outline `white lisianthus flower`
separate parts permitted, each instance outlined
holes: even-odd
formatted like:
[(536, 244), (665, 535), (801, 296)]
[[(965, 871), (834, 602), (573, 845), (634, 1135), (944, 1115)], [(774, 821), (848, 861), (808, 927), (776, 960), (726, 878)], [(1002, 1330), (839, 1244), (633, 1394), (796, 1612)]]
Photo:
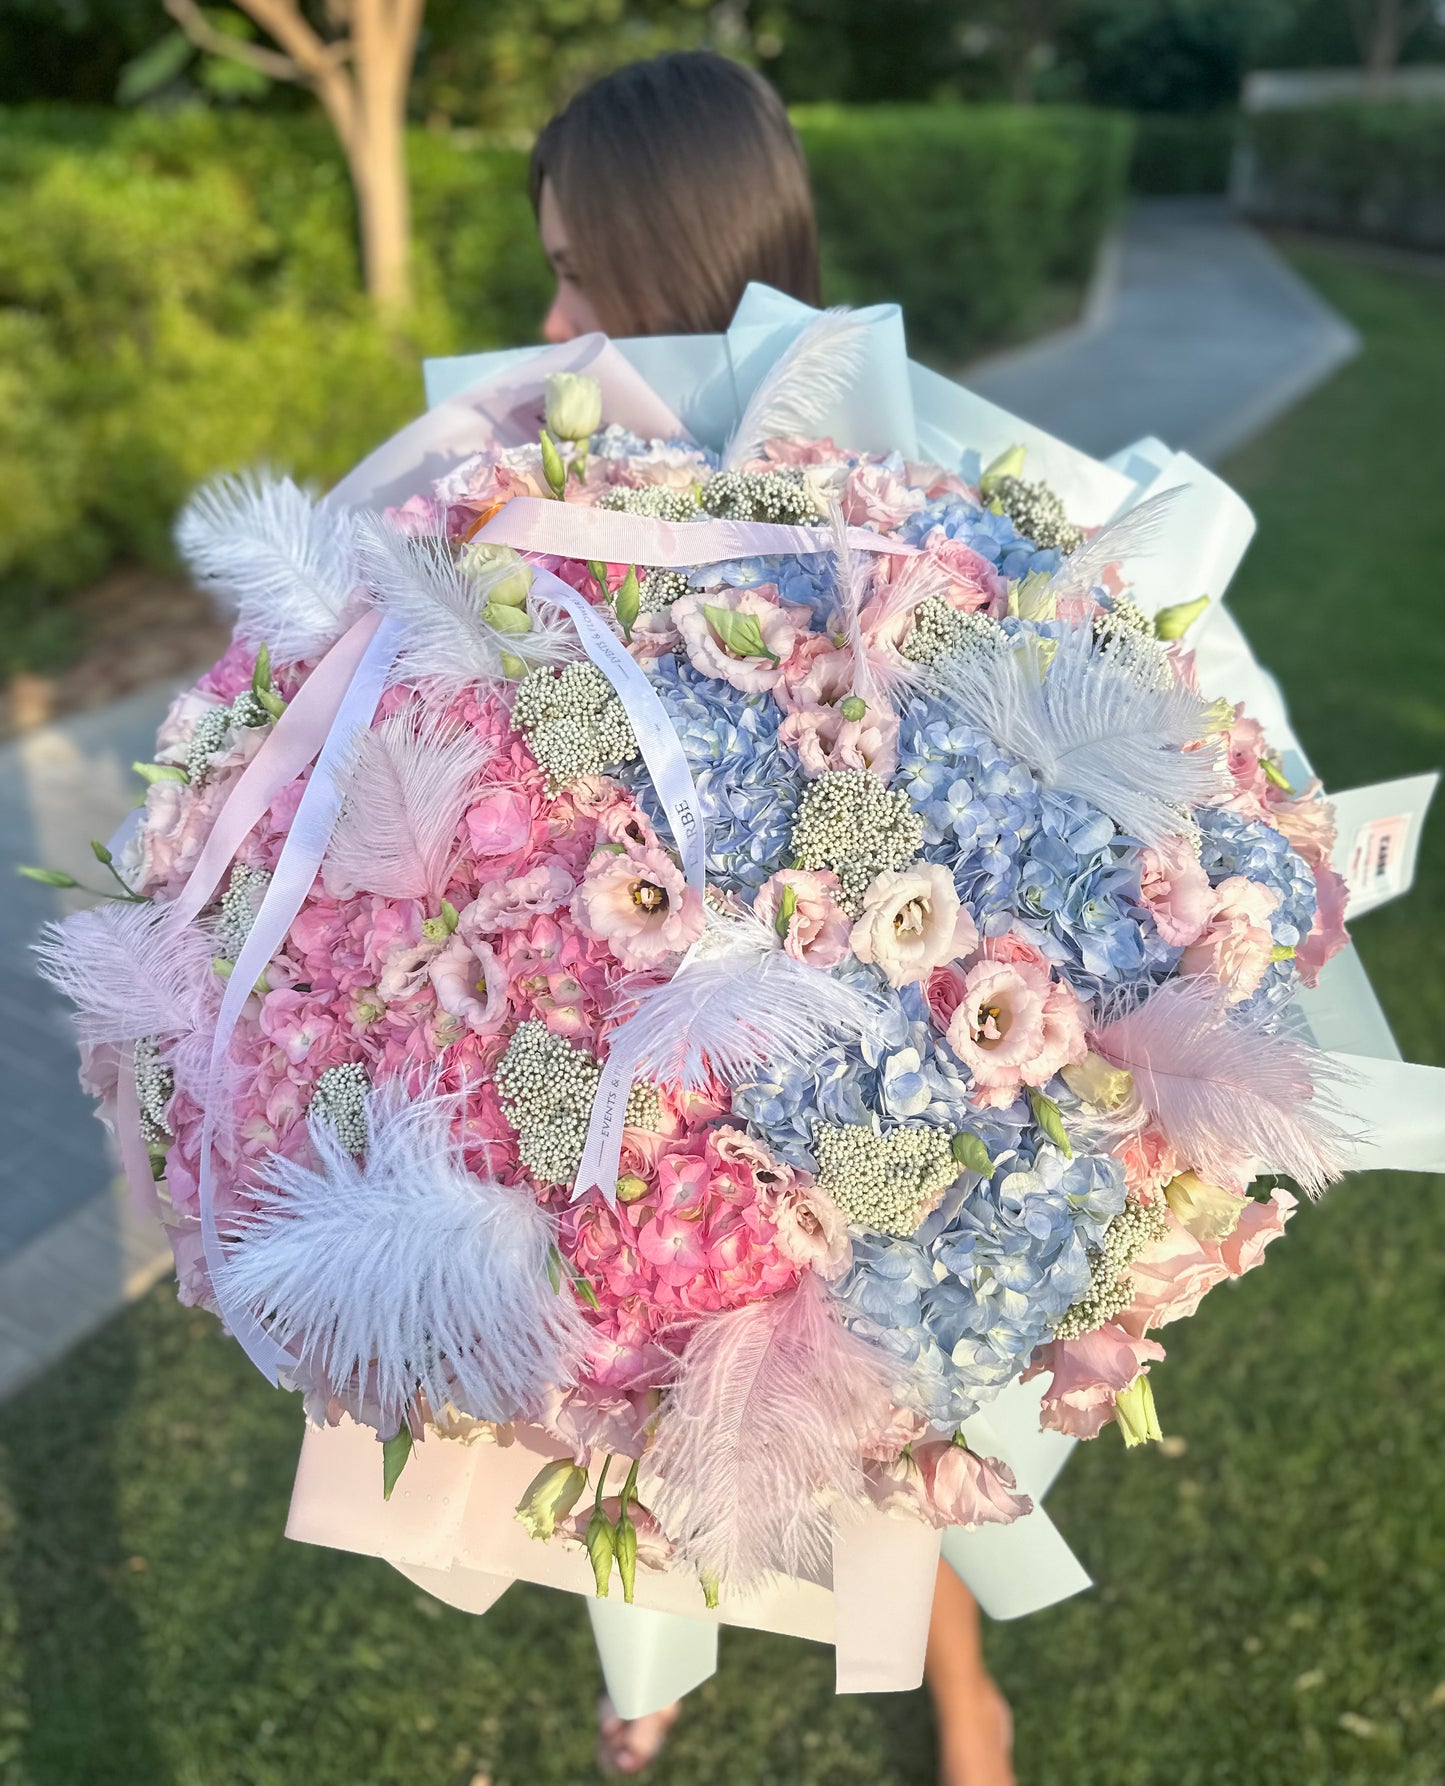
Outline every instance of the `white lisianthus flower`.
[(858, 959), (878, 966), (895, 988), (923, 981), (937, 967), (976, 946), (978, 934), (971, 918), (962, 908), (949, 870), (937, 864), (919, 863), (907, 869), (886, 871), (875, 878), (865, 893), (862, 910), (851, 931), (851, 946)]
[(1217, 1245), (1234, 1233), (1249, 1200), (1207, 1182), (1190, 1170), (1178, 1175), (1165, 1185), (1163, 1194), (1175, 1218), (1202, 1245)]
[(545, 417), (547, 430), (556, 438), (577, 441), (587, 440), (600, 427), (602, 404), (601, 386), (597, 380), (584, 374), (556, 373), (547, 378)]

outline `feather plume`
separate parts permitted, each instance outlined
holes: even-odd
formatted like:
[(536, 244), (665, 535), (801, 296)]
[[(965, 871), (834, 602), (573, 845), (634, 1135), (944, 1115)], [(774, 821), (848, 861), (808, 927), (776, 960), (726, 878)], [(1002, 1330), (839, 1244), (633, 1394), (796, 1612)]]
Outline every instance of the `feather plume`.
[(916, 667), (892, 652), (870, 648), (864, 632), (863, 616), (871, 601), (873, 586), (873, 564), (868, 555), (856, 550), (847, 539), (847, 525), (840, 505), (835, 497), (829, 504), (828, 522), (833, 536), (832, 561), (839, 627), (844, 636), (853, 665), (852, 692), (874, 710), (892, 703), (900, 691), (916, 681)]
[(481, 618), (493, 583), (513, 574), (509, 562), (474, 575), (456, 562), (446, 541), (438, 536), (410, 537), (375, 516), (363, 516), (356, 527), (361, 577), (376, 604), (401, 623), (402, 638), (393, 681), (422, 682), (441, 690), (504, 679), (503, 654), (512, 655), (530, 666), (564, 661), (582, 655), (574, 630), (554, 608), (544, 617), (534, 614), (532, 629), (526, 634), (501, 634)]
[(236, 611), (238, 635), (255, 644), (266, 644), (275, 663), (288, 663), (318, 656), (342, 632), (357, 582), (354, 554), (354, 519), (350, 512), (316, 503), (288, 477), (254, 473), (217, 477), (194, 494), (174, 526), (176, 544), (199, 584)]
[(1156, 549), (1166, 522), (1184, 488), (1180, 485), (1156, 494), (1102, 529), (1063, 560), (1049, 580), (1045, 593), (1055, 598), (1086, 596), (1100, 584), (1107, 568), (1148, 554)]
[(1094, 1029), (1090, 1042), (1111, 1064), (1131, 1071), (1138, 1103), (1159, 1125), (1180, 1159), (1203, 1176), (1228, 1182), (1239, 1173), (1282, 1172), (1315, 1196), (1349, 1168), (1353, 1139), (1343, 1127), (1331, 1084), (1341, 1078), (1321, 1052), (1300, 1037), (1230, 1012), (1217, 985), (1196, 977), (1168, 981), (1140, 1004)]
[(42, 976), (75, 1005), (74, 1019), (81, 1042), (88, 1045), (132, 1042), (144, 1038), (178, 1038), (195, 1030), (205, 1017), (208, 993), (215, 983), (210, 939), (198, 925), (180, 922), (167, 908), (114, 902), (72, 914), (63, 920), (45, 925), (35, 948)]
[(849, 391), (862, 369), (866, 324), (846, 309), (830, 309), (821, 313), (805, 327), (764, 376), (748, 400), (722, 455), (722, 468), (729, 471), (761, 457), (768, 441), (781, 437), (816, 435), (828, 414)]
[(731, 1085), (739, 1083), (764, 1061), (780, 1067), (805, 1063), (840, 1040), (856, 1040), (878, 1017), (882, 1007), (874, 997), (786, 954), (776, 933), (752, 915), (724, 920), (709, 910), (709, 928), (693, 957), (667, 983), (621, 994), (626, 1018), (610, 1035), (611, 1050), (633, 1064), (634, 1077), (697, 1091), (715, 1074)]
[(414, 700), (377, 726), (363, 731), (340, 775), (346, 792), (321, 872), (328, 893), (343, 898), (363, 891), (394, 899), (439, 900), (454, 862), (457, 825), (476, 791), (491, 748), (483, 738), (468, 728), (445, 730), (428, 719), (420, 702)]
[(1088, 626), (1067, 628), (1056, 642), (1032, 634), (947, 657), (936, 666), (933, 680), (942, 694), (1009, 754), (1029, 765), (1048, 787), (1083, 798), (1110, 816), (1122, 830), (1149, 845), (1185, 829), (1180, 810), (1211, 802), (1220, 792), (1217, 745), (1202, 745), (1209, 719), (1204, 702), (1175, 678), (1152, 641), (1119, 636), (1097, 641)]
[(647, 1502), (686, 1560), (735, 1591), (747, 1592), (773, 1575), (830, 1581), (832, 1525), (856, 1512), (866, 1498), (860, 1450), (887, 1421), (895, 1362), (844, 1328), (819, 1280), (810, 1273), (788, 1292), (713, 1316), (699, 1325), (682, 1356), (645, 1463), (649, 1474)]
[(265, 1169), (256, 1208), (239, 1219), (235, 1239), (214, 1269), (218, 1291), (253, 1311), (305, 1367), (341, 1395), (359, 1388), (380, 1413), (382, 1430), (396, 1430), (420, 1389), (433, 1409), (451, 1405), (477, 1418), (505, 1420), (536, 1408), (548, 1387), (573, 1382), (586, 1335), (586, 1324), (570, 1291), (555, 1289), (548, 1271), (556, 1223), (526, 1189), (481, 1181), (468, 1173), (452, 1130), (458, 1101), (430, 1094), (412, 1103), (394, 1082), (367, 1098), (368, 1149), (363, 1159), (351, 1156), (323, 1121), (309, 1127), (315, 1167), (274, 1155)]

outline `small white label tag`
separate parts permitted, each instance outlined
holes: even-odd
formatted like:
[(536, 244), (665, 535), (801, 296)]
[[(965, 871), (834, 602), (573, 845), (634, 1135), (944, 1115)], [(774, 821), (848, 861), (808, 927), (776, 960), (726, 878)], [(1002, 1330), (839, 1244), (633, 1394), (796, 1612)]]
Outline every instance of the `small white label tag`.
[(1348, 920), (1406, 892), (1412, 885), (1423, 822), (1439, 778), (1437, 774), (1425, 774), (1330, 795), (1336, 809), (1338, 831), (1333, 863), (1349, 887)]

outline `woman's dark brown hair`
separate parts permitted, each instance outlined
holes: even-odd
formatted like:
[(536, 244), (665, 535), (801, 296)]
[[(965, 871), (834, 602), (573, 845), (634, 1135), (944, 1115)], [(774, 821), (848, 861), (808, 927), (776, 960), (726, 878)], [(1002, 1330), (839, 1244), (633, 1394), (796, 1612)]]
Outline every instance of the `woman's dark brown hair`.
[(802, 149), (777, 92), (755, 72), (710, 52), (676, 52), (622, 68), (581, 92), (542, 132), (533, 151), (530, 173), (532, 203), (538, 208), (544, 181), (550, 183), (574, 254), (579, 282), (607, 332), (615, 336), (715, 332), (725, 329), (749, 280), (762, 281), (814, 305), (820, 301), (817, 238), (810, 184)]

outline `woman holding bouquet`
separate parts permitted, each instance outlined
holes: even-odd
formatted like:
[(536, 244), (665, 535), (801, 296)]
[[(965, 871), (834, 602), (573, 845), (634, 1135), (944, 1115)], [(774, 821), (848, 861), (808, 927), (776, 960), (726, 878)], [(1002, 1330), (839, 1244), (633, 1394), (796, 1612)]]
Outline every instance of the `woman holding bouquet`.
[[(799, 142), (777, 93), (758, 74), (715, 54), (686, 51), (631, 65), (587, 88), (542, 131), (532, 154), (530, 187), (542, 243), (558, 283), (541, 331), (554, 344), (599, 329), (615, 337), (724, 332), (749, 281), (763, 282), (815, 306), (820, 300), (817, 232), (808, 173)], [(1011, 1721), (1006, 1701), (983, 1664), (978, 1604), (950, 1567), (940, 1564), (928, 1645), (927, 1679), (937, 1714), (942, 1786), (1011, 1786)], [(606, 1772), (635, 1774), (658, 1756), (680, 1705), (631, 1722), (618, 1718), (605, 1698), (600, 1705), (599, 1763)]]

